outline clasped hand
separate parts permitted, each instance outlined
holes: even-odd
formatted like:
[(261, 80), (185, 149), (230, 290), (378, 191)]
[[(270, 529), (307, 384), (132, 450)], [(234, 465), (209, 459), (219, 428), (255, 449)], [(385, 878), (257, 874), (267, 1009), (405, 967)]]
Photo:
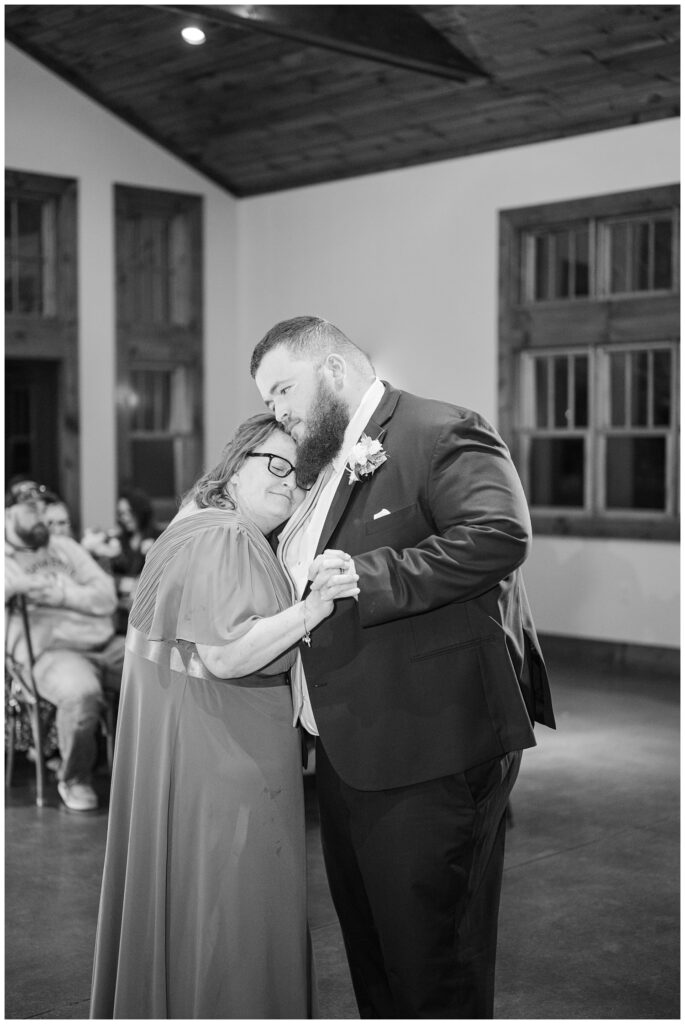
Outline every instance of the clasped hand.
[(341, 551), (327, 549), (323, 554), (317, 556), (309, 568), (308, 577), (312, 582), (310, 593), (314, 595), (314, 599), (330, 605), (331, 611), (335, 600), (347, 597), (357, 597), (359, 593), (359, 588), (357, 584), (359, 577), (355, 570), (354, 562), (350, 555)]

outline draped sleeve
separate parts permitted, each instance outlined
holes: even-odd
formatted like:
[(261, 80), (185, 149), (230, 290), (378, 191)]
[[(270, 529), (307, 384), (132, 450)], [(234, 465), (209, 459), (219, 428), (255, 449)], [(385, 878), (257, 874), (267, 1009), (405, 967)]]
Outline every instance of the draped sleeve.
[[(131, 614), (131, 624), (143, 630), (149, 640), (182, 641), (212, 646), (229, 644), (243, 636), (261, 619), (274, 615), (288, 606), (289, 599), (284, 581), (274, 585), (274, 570), (281, 571), (271, 551), (256, 545), (241, 523), (229, 520), (205, 525), (164, 541), (164, 536), (158, 540), (148, 556)], [(297, 653), (291, 649), (260, 671), (270, 674), (287, 670), (294, 662)]]

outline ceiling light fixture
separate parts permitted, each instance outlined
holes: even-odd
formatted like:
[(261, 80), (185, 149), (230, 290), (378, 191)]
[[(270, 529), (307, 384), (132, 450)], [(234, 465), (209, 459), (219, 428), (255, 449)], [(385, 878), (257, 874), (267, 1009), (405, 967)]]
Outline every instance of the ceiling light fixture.
[(202, 45), (206, 40), (205, 33), (199, 28), (195, 26), (187, 26), (182, 29), (181, 34), (184, 40), (191, 45)]

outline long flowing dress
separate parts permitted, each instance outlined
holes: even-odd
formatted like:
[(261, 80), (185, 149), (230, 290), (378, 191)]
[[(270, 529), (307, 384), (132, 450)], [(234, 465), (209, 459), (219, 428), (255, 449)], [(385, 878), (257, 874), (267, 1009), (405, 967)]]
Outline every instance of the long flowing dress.
[(194, 644), (225, 644), (244, 634), (260, 618), (272, 615), (290, 604), (290, 594), (270, 546), (253, 525), (232, 512), (208, 508), (171, 524), (150, 551), (131, 613), (120, 702), (107, 841), (94, 962), (91, 1017), (126, 1019), (306, 1018), (313, 1015), (310, 954), (306, 915), (306, 865), (304, 807), (300, 741), (292, 723), (292, 702), (287, 672), (296, 657), (291, 650), (254, 676), (229, 680), (215, 678), (202, 666)]

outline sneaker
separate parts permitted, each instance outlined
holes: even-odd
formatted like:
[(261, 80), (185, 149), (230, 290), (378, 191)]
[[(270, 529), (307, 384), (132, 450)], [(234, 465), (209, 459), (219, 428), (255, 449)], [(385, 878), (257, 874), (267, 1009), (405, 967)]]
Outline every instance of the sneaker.
[(60, 781), (57, 786), (59, 794), (68, 809), (75, 811), (88, 811), (96, 809), (98, 805), (98, 799), (94, 790), (90, 785), (76, 781), (72, 782)]

